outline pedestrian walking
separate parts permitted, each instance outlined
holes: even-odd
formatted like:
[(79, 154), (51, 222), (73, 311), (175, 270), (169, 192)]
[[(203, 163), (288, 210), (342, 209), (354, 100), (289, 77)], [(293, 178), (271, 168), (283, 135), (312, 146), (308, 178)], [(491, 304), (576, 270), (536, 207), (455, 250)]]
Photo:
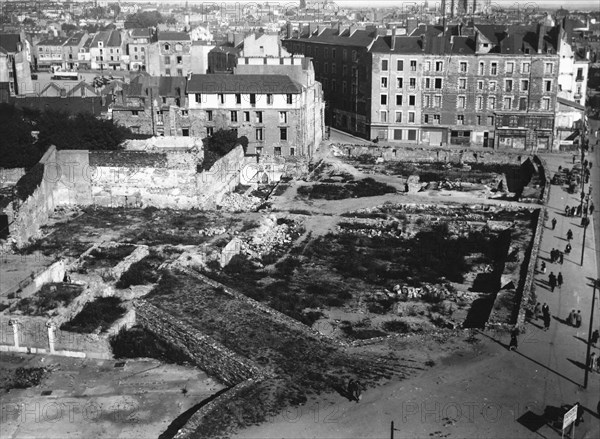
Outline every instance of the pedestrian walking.
[(560, 289), (562, 287), (563, 281), (563, 277), (562, 272), (559, 272), (558, 276), (557, 277), (557, 285)]
[(594, 206), (593, 202), (590, 202), (589, 209), (589, 214), (592, 215), (593, 215), (594, 210)]
[(567, 323), (571, 326), (575, 326), (576, 322), (575, 320), (576, 318), (576, 313), (574, 309), (569, 313), (569, 315), (567, 318)]
[(557, 249), (553, 248), (550, 253), (550, 259), (551, 263), (557, 262), (556, 261), (556, 250)]
[(546, 265), (545, 261), (542, 261), (541, 264), (541, 271), (544, 275), (546, 272)]
[(576, 159), (576, 155), (573, 155), (572, 159), (572, 163), (574, 164)]
[(596, 370), (594, 370), (596, 366), (596, 353), (594, 352), (592, 352), (588, 358), (587, 363), (588, 370), (589, 370), (593, 372)]
[(559, 263), (562, 265), (564, 261), (564, 253), (561, 251), (557, 250), (559, 258)]
[(550, 315), (549, 305), (548, 307), (547, 303), (544, 303), (542, 307), (542, 311), (544, 318), (546, 315)]
[(577, 209), (573, 206), (572, 208), (571, 206), (571, 215), (569, 216), (573, 217), (575, 214), (575, 209)]
[(509, 350), (511, 351), (515, 351), (518, 347), (518, 339), (519, 331), (517, 327), (515, 327), (511, 332), (511, 339), (509, 345)]
[(556, 286), (556, 277), (552, 271), (549, 276), (549, 283), (551, 291), (552, 292), (553, 292)]
[(579, 216), (581, 216), (582, 212), (582, 206), (580, 203), (577, 207), (576, 215)]
[[(593, 333), (590, 341), (593, 347), (594, 346), (595, 346), (598, 341), (600, 337), (600, 334), (597, 328)], [(539, 306), (539, 303), (538, 304)]]
[(550, 326), (551, 318), (549, 314), (545, 315), (544, 316), (544, 330), (546, 331), (548, 330)]
[(573, 239), (573, 233), (571, 229), (569, 229), (567, 233), (567, 240), (570, 241)]
[(568, 205), (566, 206), (565, 207), (565, 216), (569, 217), (567, 216), (569, 216), (570, 208)]
[[(538, 302), (535, 307), (534, 310), (534, 316), (535, 320), (538, 320), (540, 318), (542, 311), (540, 302)], [(596, 332), (597, 334), (597, 331)]]
[(578, 310), (576, 315), (575, 316), (575, 327), (579, 328), (580, 327), (582, 323), (582, 319), (581, 312), (582, 311)]
[(552, 230), (555, 230), (556, 225), (557, 221), (556, 218), (553, 218), (552, 221)]
[(570, 243), (568, 243), (565, 248), (565, 249), (564, 253), (568, 255), (572, 249), (572, 247)]

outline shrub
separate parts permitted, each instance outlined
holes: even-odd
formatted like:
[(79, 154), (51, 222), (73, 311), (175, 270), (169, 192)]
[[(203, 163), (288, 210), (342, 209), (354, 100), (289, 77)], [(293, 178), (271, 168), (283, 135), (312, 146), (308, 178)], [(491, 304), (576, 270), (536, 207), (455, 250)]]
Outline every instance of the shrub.
[(81, 294), (83, 287), (79, 285), (75, 284), (49, 283), (42, 286), (40, 290), (33, 295), (19, 301), (16, 305), (16, 309), (27, 315), (38, 316), (46, 315), (48, 311), (62, 307), (66, 307), (77, 297)]
[(63, 323), (60, 328), (62, 330), (83, 333), (91, 333), (99, 327), (103, 330), (108, 329), (114, 322), (125, 314), (126, 310), (122, 305), (121, 299), (116, 297), (102, 297), (86, 304), (79, 314), (78, 314), (70, 321)]
[(37, 163), (25, 174), (20, 178), (16, 184), (16, 193), (19, 199), (24, 201), (35, 192), (35, 191), (40, 185), (43, 179), (44, 175), (44, 165), (41, 163)]
[(116, 284), (116, 288), (123, 289), (130, 287), (132, 285), (142, 285), (154, 283), (158, 280), (158, 274), (155, 269), (150, 263), (147, 256), (139, 261), (132, 264), (127, 271), (124, 272)]
[(11, 387), (16, 388), (26, 388), (33, 387), (39, 385), (44, 377), (47, 373), (47, 369), (42, 367), (38, 368), (26, 368), (20, 367), (16, 369), (14, 379)]
[(117, 334), (110, 337), (109, 340), (115, 358), (136, 358), (141, 357), (154, 358), (167, 363), (183, 364), (190, 362), (190, 358), (172, 345), (159, 338), (152, 333), (139, 326), (135, 326), (128, 330), (123, 327)]

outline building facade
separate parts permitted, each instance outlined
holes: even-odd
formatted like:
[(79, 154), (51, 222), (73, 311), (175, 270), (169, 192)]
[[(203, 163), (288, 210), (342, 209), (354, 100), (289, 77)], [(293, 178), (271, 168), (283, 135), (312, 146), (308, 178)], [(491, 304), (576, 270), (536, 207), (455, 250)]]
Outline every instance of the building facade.
[(186, 76), (192, 72), (191, 47), (191, 39), (187, 33), (182, 32), (158, 31), (157, 41), (149, 45), (147, 59), (147, 70), (150, 75), (157, 76)]

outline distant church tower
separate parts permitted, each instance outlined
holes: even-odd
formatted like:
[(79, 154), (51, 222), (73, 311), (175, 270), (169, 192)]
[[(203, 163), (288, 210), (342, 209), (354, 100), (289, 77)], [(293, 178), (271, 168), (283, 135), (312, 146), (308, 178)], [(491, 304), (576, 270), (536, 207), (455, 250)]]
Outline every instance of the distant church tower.
[(299, 5), (299, 9), (303, 10), (306, 9), (306, 0), (300, 0)]

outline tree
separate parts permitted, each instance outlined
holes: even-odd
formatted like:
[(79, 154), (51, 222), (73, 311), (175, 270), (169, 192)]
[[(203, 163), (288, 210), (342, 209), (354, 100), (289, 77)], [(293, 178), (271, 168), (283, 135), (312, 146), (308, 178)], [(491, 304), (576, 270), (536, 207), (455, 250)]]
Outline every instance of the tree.
[(141, 11), (127, 16), (125, 24), (125, 29), (137, 28), (141, 28), (156, 27), (160, 23), (164, 23), (165, 21), (164, 17), (157, 11)]
[(13, 105), (5, 104), (0, 104), (0, 140), (0, 168), (15, 168), (19, 167), (30, 168), (38, 162), (44, 151), (34, 145), (34, 140), (31, 133), (35, 128), (32, 123), (25, 119), (21, 110), (16, 109)]
[(215, 162), (235, 148), (235, 146), (241, 144), (245, 153), (248, 143), (248, 139), (244, 136), (237, 138), (237, 130), (226, 130), (220, 129), (211, 136), (203, 139), (204, 147), (204, 160), (202, 164), (202, 170), (208, 170), (213, 166)]

